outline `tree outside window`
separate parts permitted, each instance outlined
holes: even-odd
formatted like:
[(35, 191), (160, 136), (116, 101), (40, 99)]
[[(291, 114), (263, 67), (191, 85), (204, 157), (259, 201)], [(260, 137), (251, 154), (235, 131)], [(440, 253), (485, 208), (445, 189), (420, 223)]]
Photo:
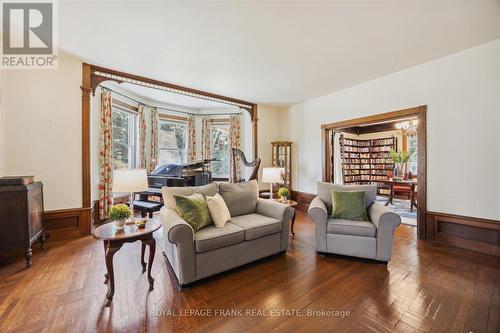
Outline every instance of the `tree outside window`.
[(159, 120), (159, 138), (158, 142), (159, 150), (159, 164), (175, 164), (180, 165), (186, 163), (187, 153), (187, 124), (184, 122), (168, 120)]
[(211, 168), (213, 177), (218, 178), (229, 178), (230, 166), (230, 159), (231, 155), (230, 153), (229, 130), (229, 124), (226, 123), (222, 124), (212, 124), (211, 138), (212, 146), (212, 157), (217, 160), (211, 163)]
[(137, 141), (136, 143), (137, 127), (137, 116), (133, 113), (125, 111), (115, 107), (112, 112), (112, 150), (113, 168), (118, 169), (135, 168), (137, 159), (136, 156), (136, 150)]
[(413, 152), (407, 163), (408, 167), (408, 172), (411, 172), (413, 175), (417, 175), (418, 168), (417, 167), (417, 159), (418, 152), (417, 150), (418, 146), (418, 142), (417, 135), (413, 135), (408, 137), (408, 151)]

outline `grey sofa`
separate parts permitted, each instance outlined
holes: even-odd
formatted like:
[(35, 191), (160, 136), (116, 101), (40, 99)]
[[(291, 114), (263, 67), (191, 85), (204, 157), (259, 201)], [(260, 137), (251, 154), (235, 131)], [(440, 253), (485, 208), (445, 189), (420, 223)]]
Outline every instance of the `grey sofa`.
[[(320, 252), (332, 253), (371, 259), (386, 262), (390, 261), (391, 255), (394, 230), (401, 224), (401, 218), (389, 208), (375, 202), (377, 191), (377, 187), (373, 185), (355, 185), (347, 186), (323, 182), (317, 182), (318, 196), (310, 203), (308, 213), (314, 222), (315, 228), (316, 250)], [(350, 191), (365, 191), (365, 204), (370, 218), (369, 222), (352, 221), (331, 218), (332, 205), (331, 190)]]
[[(290, 222), (295, 213), (293, 208), (277, 202), (258, 198), (258, 182), (254, 180), (247, 183), (233, 184), (229, 183), (211, 184), (205, 186), (191, 187), (164, 187), (162, 191), (164, 204), (160, 212), (165, 241), (159, 243), (181, 287), (190, 283), (271, 255), (286, 251), (288, 244)], [(187, 195), (198, 192), (204, 195), (214, 195), (217, 191), (224, 199), (231, 214), (231, 220), (222, 228), (218, 228), (213, 225), (206, 227), (194, 232), (191, 226), (178, 215), (175, 209), (174, 194)]]

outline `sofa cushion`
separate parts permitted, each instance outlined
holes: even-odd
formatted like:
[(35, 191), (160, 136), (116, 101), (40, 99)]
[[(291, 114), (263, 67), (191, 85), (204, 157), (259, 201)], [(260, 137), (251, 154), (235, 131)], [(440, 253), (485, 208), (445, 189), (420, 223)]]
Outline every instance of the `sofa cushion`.
[(162, 187), (162, 194), (164, 205), (169, 209), (176, 210), (176, 203), (173, 195), (178, 195), (187, 196), (191, 195), (196, 192), (201, 193), (204, 197), (209, 196), (213, 196), (217, 191), (217, 183), (212, 183), (207, 185), (202, 186), (182, 187)]
[(176, 203), (176, 209), (179, 216), (192, 226), (193, 230), (196, 231), (205, 227), (212, 224), (212, 220), (210, 212), (206, 204), (204, 197), (199, 193), (193, 193), (191, 196), (173, 195)]
[(369, 222), (356, 221), (339, 219), (330, 219), (327, 224), (327, 233), (334, 234), (352, 235), (357, 236), (371, 237), (375, 237), (377, 231), (376, 227), (373, 223)]
[(258, 184), (256, 180), (254, 180), (244, 183), (219, 183), (219, 192), (227, 205), (230, 212), (231, 217), (253, 213), (255, 213), (259, 192)]
[(196, 252), (200, 253), (235, 244), (244, 241), (244, 232), (243, 228), (231, 223), (226, 223), (224, 227), (218, 228), (213, 225), (201, 229), (194, 234)]
[(365, 206), (368, 207), (375, 201), (377, 193), (377, 185), (342, 185), (333, 183), (323, 182), (319, 181), (321, 182), (317, 182), (317, 189), (318, 195), (323, 202), (324, 202), (327, 209), (330, 213), (332, 210), (332, 197), (331, 193), (333, 190), (340, 191), (365, 191)]
[(245, 233), (245, 240), (249, 240), (257, 238), (271, 234), (281, 232), (282, 228), (282, 223), (280, 220), (262, 215), (255, 213), (251, 213), (253, 214), (242, 215), (231, 218), (230, 222), (244, 229)]

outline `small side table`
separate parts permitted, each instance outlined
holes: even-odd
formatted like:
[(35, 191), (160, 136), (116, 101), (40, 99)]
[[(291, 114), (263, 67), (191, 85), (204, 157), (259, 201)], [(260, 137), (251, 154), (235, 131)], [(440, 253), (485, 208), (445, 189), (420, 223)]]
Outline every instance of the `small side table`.
[[(271, 199), (277, 202), (285, 204), (291, 207), (293, 207), (297, 206), (298, 203), (295, 201), (291, 200), (287, 200), (287, 202), (284, 202), (280, 199), (274, 198), (276, 199)], [(292, 218), (291, 225), (291, 230), (293, 237), (295, 234), (293, 228), (294, 228), (295, 218), (296, 214), (294, 210), (294, 214)]]
[(162, 225), (158, 219), (148, 219), (145, 228), (139, 228), (135, 225), (126, 225), (124, 229), (116, 229), (113, 222), (102, 225), (96, 228), (93, 232), (94, 238), (103, 240), (107, 272), (105, 275), (105, 283), (109, 282), (108, 287), (108, 291), (106, 296), (107, 300), (106, 306), (109, 306), (112, 301), (115, 289), (114, 279), (113, 258), (115, 253), (121, 248), (124, 243), (131, 243), (139, 240), (142, 242), (141, 255), (141, 262), (143, 269), (143, 274), (146, 270), (146, 264), (144, 260), (145, 248), (147, 244), (149, 247), (149, 258), (147, 268), (148, 279), (150, 287), (149, 289), (153, 290), (154, 280), (151, 275), (151, 270), (155, 254), (156, 244), (153, 234), (156, 230), (160, 229)]

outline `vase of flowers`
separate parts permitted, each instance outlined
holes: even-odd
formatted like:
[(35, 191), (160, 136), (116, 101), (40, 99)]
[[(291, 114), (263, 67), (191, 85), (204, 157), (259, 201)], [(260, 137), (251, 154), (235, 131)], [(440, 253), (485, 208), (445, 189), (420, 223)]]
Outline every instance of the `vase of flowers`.
[(288, 196), (289, 198), (290, 193), (288, 189), (284, 187), (283, 187), (278, 190), (278, 196), (280, 197), (280, 201), (286, 203), (288, 200)]
[(114, 221), (116, 230), (117, 229), (122, 229), (125, 227), (126, 221), (131, 215), (132, 214), (130, 209), (127, 205), (123, 204), (119, 204), (111, 207), (109, 214), (109, 217), (110, 221)]
[(399, 179), (403, 179), (404, 177), (404, 167), (406, 164), (409, 158), (413, 155), (413, 151), (408, 152), (404, 151), (398, 152), (392, 149), (389, 152), (390, 157), (394, 163), (395, 167), (394, 178)]

